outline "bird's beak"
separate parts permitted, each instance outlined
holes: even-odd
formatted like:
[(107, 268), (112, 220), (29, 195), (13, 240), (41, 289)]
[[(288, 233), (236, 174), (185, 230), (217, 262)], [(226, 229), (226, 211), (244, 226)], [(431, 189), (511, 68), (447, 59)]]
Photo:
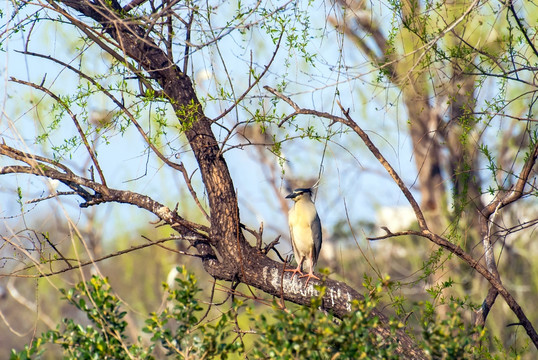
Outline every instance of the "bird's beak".
[(296, 194), (292, 193), (288, 195), (284, 198), (288, 198), (292, 199), (296, 197), (298, 195)]

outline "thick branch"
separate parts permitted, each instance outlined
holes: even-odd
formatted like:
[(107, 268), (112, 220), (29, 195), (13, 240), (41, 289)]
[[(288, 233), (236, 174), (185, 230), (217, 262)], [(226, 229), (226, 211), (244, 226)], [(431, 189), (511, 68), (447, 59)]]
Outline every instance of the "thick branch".
[[(220, 254), (229, 262), (228, 266), (238, 266), (240, 259), (241, 248), (248, 244), (237, 230), (239, 226), (239, 212), (235, 190), (228, 168), (219, 149), (218, 143), (211, 129), (211, 122), (204, 114), (189, 77), (184, 74), (175, 64), (171, 62), (164, 50), (160, 49), (139, 23), (133, 19), (121, 17), (117, 11), (107, 5), (104, 1), (96, 3), (85, 1), (74, 1), (64, 0), (63, 3), (99, 23), (107, 34), (121, 46), (121, 50), (129, 57), (133, 59), (162, 87), (164, 95), (169, 99), (178, 119), (185, 127), (185, 133), (198, 163), (208, 198), (211, 221), (211, 235)], [(241, 236), (240, 242), (236, 240), (236, 236)]]

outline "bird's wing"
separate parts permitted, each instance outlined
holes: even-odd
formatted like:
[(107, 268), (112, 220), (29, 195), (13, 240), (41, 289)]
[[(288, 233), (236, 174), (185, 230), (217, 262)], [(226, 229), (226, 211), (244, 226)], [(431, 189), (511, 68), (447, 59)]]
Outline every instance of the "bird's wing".
[(315, 221), (312, 222), (311, 227), (312, 235), (314, 243), (313, 265), (315, 265), (317, 262), (321, 248), (322, 242), (322, 234), (321, 223), (318, 215), (316, 212), (316, 216)]

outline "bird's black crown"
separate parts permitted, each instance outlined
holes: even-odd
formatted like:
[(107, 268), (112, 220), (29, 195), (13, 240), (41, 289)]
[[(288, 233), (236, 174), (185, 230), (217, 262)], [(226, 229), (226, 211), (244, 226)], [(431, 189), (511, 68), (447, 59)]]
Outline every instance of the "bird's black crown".
[(312, 192), (311, 188), (298, 188), (294, 190), (293, 191), (293, 192), (287, 196), (285, 197), (288, 198), (294, 198), (305, 193), (312, 194)]

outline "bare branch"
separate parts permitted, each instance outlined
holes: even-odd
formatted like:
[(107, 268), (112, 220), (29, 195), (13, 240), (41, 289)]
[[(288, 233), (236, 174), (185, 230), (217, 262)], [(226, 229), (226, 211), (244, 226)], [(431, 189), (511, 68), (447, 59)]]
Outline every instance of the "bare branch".
[(195, 257), (202, 258), (202, 255), (189, 253), (166, 247), (161, 244), (165, 242), (180, 240), (184, 240), (192, 242), (201, 240), (199, 236), (179, 236), (177, 237), (172, 237), (153, 241), (145, 237), (142, 237), (150, 242), (134, 246), (132, 246), (126, 249), (120, 250), (104, 256), (79, 263), (75, 265), (70, 265), (67, 267), (57, 270), (44, 273), (41, 272), (37, 274), (19, 274), (36, 268), (36, 264), (25, 267), (14, 271), (8, 275), (0, 275), (0, 278), (5, 276), (27, 278), (39, 278), (48, 277), (62, 273), (68, 272), (75, 269), (79, 269), (102, 261), (108, 259), (120, 256), (141, 249), (153, 246), (158, 246), (168, 251), (172, 251), (184, 255)]
[(391, 232), (388, 228), (384, 227), (381, 228), (386, 231), (387, 234), (382, 236), (372, 237), (367, 237), (366, 239), (370, 241), (375, 241), (402, 236), (415, 235), (416, 235), (414, 231), (401, 231), (394, 233)]
[[(147, 196), (128, 191), (113, 189), (89, 179), (79, 176), (70, 171), (68, 172), (61, 172), (41, 162), (36, 162), (37, 157), (14, 149), (4, 144), (0, 144), (0, 154), (18, 160), (25, 159), (30, 166), (25, 166), (13, 165), (0, 168), (0, 174), (13, 174), (17, 173), (43, 176), (60, 181), (72, 189), (86, 201), (79, 206), (86, 207), (108, 202), (114, 202), (131, 204), (147, 210), (151, 212), (183, 234), (193, 235), (197, 234), (205, 237), (209, 229), (205, 226), (193, 223), (182, 218), (176, 212), (172, 212), (169, 208), (155, 201)], [(90, 189), (94, 191), (93, 195), (86, 189)]]

